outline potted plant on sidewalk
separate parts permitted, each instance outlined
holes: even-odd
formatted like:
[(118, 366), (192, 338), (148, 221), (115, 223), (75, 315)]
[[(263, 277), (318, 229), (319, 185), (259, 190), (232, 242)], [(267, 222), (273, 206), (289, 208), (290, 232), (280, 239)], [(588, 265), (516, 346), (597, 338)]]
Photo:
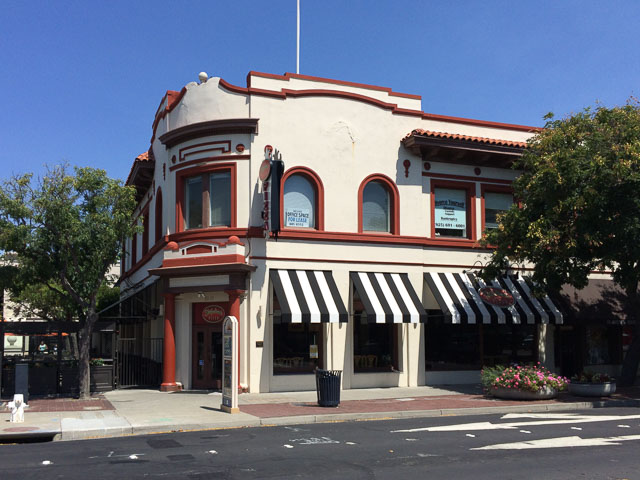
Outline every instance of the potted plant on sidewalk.
[(481, 372), (483, 385), (486, 391), (497, 398), (521, 400), (537, 400), (548, 399), (557, 397), (558, 393), (566, 389), (570, 381), (566, 378), (552, 373), (538, 362), (536, 365), (521, 366), (517, 365), (506, 367), (499, 366), (483, 368)]
[(596, 373), (588, 371), (583, 371), (583, 372), (572, 377), (568, 390), (570, 394), (580, 396), (595, 397), (608, 396), (616, 391), (616, 381), (604, 373)]

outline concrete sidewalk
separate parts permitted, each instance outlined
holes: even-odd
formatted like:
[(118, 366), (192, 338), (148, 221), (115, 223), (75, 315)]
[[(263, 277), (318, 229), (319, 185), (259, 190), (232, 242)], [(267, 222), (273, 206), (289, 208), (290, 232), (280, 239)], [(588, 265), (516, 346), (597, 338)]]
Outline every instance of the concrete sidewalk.
[(316, 391), (279, 393), (243, 394), (239, 396), (240, 413), (231, 415), (220, 411), (221, 394), (197, 391), (163, 393), (156, 390), (116, 390), (90, 400), (56, 399), (33, 399), (25, 411), (25, 423), (9, 423), (9, 412), (4, 409), (0, 415), (0, 442), (24, 441), (45, 438), (68, 440), (141, 434), (261, 426), (393, 418), (408, 418), (495, 413), (563, 411), (612, 406), (640, 406), (640, 387), (625, 388), (608, 398), (585, 399), (561, 394), (558, 399), (543, 401), (506, 401), (484, 396), (478, 386), (449, 386), (440, 388), (430, 387), (342, 390), (340, 406), (333, 408), (325, 408), (317, 406)]

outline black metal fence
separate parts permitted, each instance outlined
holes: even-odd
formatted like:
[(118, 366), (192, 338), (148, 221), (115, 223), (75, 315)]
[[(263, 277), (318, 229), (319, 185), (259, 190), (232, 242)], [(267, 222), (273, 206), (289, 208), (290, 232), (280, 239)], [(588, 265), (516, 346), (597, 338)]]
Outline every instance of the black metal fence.
[(120, 388), (140, 386), (159, 386), (162, 380), (162, 362), (163, 338), (118, 338), (115, 355), (116, 373), (116, 387)]

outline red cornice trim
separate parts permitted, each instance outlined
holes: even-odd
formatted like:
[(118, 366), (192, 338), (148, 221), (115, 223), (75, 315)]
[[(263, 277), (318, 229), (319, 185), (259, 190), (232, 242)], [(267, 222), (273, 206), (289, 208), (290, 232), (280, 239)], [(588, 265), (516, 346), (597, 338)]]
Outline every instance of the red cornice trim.
[(422, 117), (423, 119), (458, 123), (487, 127), (499, 128), (533, 133), (543, 131), (543, 128), (516, 124), (512, 124), (489, 121), (465, 118), (461, 117), (449, 116), (434, 114), (423, 112)]
[(202, 158), (189, 161), (174, 165), (169, 168), (170, 171), (174, 171), (182, 168), (199, 164), (206, 162), (224, 161), (246, 160), (250, 159), (250, 155), (226, 155), (224, 156), (218, 156)]
[(486, 177), (477, 177), (465, 176), (449, 174), (445, 174), (426, 172), (422, 172), (422, 176), (437, 179), (445, 179), (465, 181), (472, 182), (478, 182), (491, 183), (505, 185), (510, 185), (514, 182), (512, 180), (494, 179)]
[[(383, 183), (387, 188), (390, 195), (390, 213), (391, 217), (390, 222), (390, 234), (397, 236), (400, 234), (399, 203), (399, 192), (395, 182), (385, 175), (381, 174), (371, 174), (364, 179), (361, 183), (358, 190), (358, 233), (363, 234), (363, 214), (362, 210), (363, 196), (363, 191), (365, 187), (369, 182), (376, 181)], [(367, 235), (375, 235), (374, 233), (368, 231)], [(382, 232), (377, 234), (377, 235), (384, 234), (384, 232)]]
[(171, 234), (168, 237), (168, 241), (173, 241), (180, 244), (187, 242), (210, 241), (217, 238), (224, 239), (224, 241), (218, 244), (222, 245), (226, 243), (229, 237), (234, 235), (240, 237), (258, 237), (262, 236), (262, 229), (257, 229), (257, 232), (251, 232), (246, 228), (215, 227), (213, 228), (194, 229)]
[(284, 222), (284, 186), (287, 179), (293, 175), (301, 175), (311, 182), (315, 189), (316, 198), (315, 213), (316, 226), (314, 230), (323, 231), (324, 229), (324, 186), (318, 174), (310, 168), (303, 166), (295, 166), (297, 167), (292, 167), (285, 172), (281, 180), (280, 199), (280, 208), (281, 230), (287, 230), (292, 227), (285, 227)]
[(167, 268), (185, 266), (190, 266), (213, 265), (220, 264), (241, 263), (245, 264), (245, 258), (243, 255), (231, 254), (226, 255), (206, 256), (176, 258), (164, 259), (162, 263), (162, 268)]
[(292, 78), (295, 78), (304, 80), (317, 81), (333, 84), (353, 87), (385, 92), (392, 96), (421, 100), (423, 98), (419, 95), (393, 92), (391, 88), (371, 85), (367, 84), (331, 79), (320, 77), (289, 73), (285, 73), (284, 75), (271, 74), (262, 72), (250, 71), (247, 77), (247, 84), (250, 88), (250, 76), (256, 76), (288, 81)]
[(467, 202), (467, 219), (468, 223), (467, 228), (467, 241), (475, 243), (477, 238), (476, 231), (476, 192), (476, 188), (475, 183), (465, 182), (458, 182), (446, 180), (432, 179), (431, 183), (430, 194), (431, 220), (431, 236), (433, 239), (437, 238), (435, 232), (435, 196), (434, 192), (435, 188), (446, 188), (462, 190), (466, 190)]

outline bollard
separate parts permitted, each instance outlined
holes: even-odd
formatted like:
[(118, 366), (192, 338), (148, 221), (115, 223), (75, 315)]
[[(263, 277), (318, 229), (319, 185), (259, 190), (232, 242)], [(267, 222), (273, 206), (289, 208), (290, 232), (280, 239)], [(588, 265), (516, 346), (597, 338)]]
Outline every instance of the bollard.
[(21, 394), (15, 394), (13, 401), (8, 403), (7, 406), (11, 411), (10, 422), (19, 423), (24, 422), (24, 409), (25, 405), (23, 395)]

